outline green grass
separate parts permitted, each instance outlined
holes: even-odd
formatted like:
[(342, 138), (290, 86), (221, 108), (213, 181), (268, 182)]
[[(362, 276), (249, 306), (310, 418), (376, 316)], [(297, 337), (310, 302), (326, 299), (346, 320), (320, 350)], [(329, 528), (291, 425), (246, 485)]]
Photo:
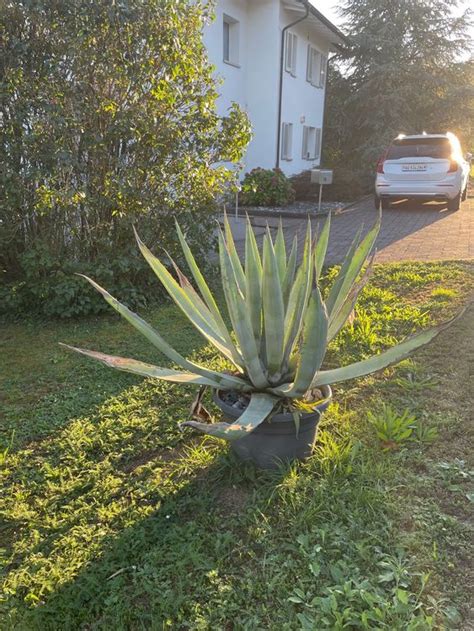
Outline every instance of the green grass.
[[(3, 409), (0, 424), (0, 532), (3, 587), (0, 598), (0, 629), (89, 629), (236, 629), (400, 629), (460, 628), (459, 617), (468, 613), (468, 596), (473, 587), (468, 562), (473, 532), (469, 525), (472, 505), (472, 440), (469, 436), (469, 417), (474, 401), (468, 386), (469, 363), (472, 359), (474, 313), (472, 309), (428, 348), (382, 374), (335, 388), (335, 398), (322, 423), (314, 458), (270, 474), (236, 462), (224, 443), (177, 429), (193, 400), (194, 390), (147, 381), (106, 368), (60, 350), (57, 341), (153, 360), (156, 354), (128, 326), (112, 316), (72, 323), (36, 323), (5, 325), (0, 328), (0, 401)], [(335, 340), (326, 361), (330, 365), (364, 356), (430, 323), (451, 316), (466, 299), (473, 286), (472, 269), (466, 263), (414, 264), (378, 266), (361, 300), (358, 318)], [(216, 366), (223, 365), (170, 304), (145, 314), (181, 352)], [(375, 419), (387, 414), (383, 405), (390, 406), (389, 420), (395, 436), (388, 448)], [(412, 432), (397, 440), (405, 410)]]

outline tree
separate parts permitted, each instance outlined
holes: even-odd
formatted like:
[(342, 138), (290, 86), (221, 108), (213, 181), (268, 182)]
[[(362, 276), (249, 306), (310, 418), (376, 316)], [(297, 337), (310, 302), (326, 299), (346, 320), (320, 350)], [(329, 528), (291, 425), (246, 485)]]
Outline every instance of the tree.
[(473, 114), (473, 100), (472, 61), (465, 61), (470, 49), (469, 28), (471, 17), (469, 10), (454, 16), (458, 2), (451, 0), (348, 0), (341, 10), (352, 47), (338, 58), (338, 64), (330, 75), (328, 120), (335, 114), (340, 126), (330, 128), (327, 138), (329, 145), (337, 147), (344, 138), (344, 155), (356, 169), (358, 163), (366, 174), (373, 171), (374, 162), (397, 133), (443, 132), (449, 130), (459, 135), (465, 144), (469, 142), (469, 123)]
[(0, 5), (0, 38), (2, 50), (0, 65), (0, 262), (7, 278), (25, 278), (25, 267), (50, 275), (52, 269), (83, 269), (86, 263), (97, 264), (105, 261), (117, 271), (129, 268), (128, 281), (138, 278), (132, 262), (120, 263), (132, 245), (131, 224), (137, 224), (144, 237), (173, 251), (175, 247), (174, 220), (176, 216), (202, 255), (207, 251), (213, 231), (210, 226), (216, 198), (236, 176), (227, 163), (240, 161), (250, 135), (248, 119), (235, 105), (223, 120), (215, 114), (216, 86), (201, 38), (202, 29), (213, 9), (207, 2), (178, 0), (21, 0)]

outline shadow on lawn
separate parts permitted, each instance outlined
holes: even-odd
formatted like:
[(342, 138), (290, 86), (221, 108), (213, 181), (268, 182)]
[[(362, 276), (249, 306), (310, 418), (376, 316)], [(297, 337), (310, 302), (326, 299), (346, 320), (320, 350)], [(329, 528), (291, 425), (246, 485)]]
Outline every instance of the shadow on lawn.
[[(149, 624), (157, 625), (178, 611), (180, 605), (191, 598), (199, 598), (199, 591), (190, 577), (196, 574), (196, 583), (201, 581), (204, 574), (216, 570), (222, 560), (239, 554), (239, 550), (253, 544), (245, 539), (254, 516), (261, 515), (275, 488), (288, 473), (285, 467), (275, 472), (258, 472), (250, 465), (237, 462), (231, 452), (221, 452), (218, 443), (211, 440), (208, 447), (217, 454), (211, 463), (194, 473), (194, 477), (175, 492), (171, 491), (160, 498), (160, 507), (148, 516), (129, 527), (125, 527), (117, 537), (104, 537), (101, 555), (85, 565), (73, 580), (46, 597), (44, 603), (32, 609), (25, 609), (21, 622), (26, 629), (80, 629), (108, 628), (119, 620), (123, 629), (137, 628), (138, 620), (144, 628)], [(113, 620), (109, 618), (113, 601), (123, 610)], [(249, 502), (251, 496), (258, 486), (260, 497)], [(12, 597), (11, 607), (18, 607), (18, 600)], [(177, 473), (177, 487), (181, 483)]]
[[(141, 360), (167, 367), (171, 363), (118, 316), (106, 314), (99, 317), (89, 317), (82, 320), (0, 324), (0, 405), (2, 409), (0, 416), (0, 451), (8, 447), (10, 452), (40, 443), (67, 427), (73, 419), (95, 416), (107, 401), (124, 393), (131, 387), (143, 381), (141, 377), (111, 370), (93, 361), (82, 357), (59, 346), (59, 342)], [(202, 352), (207, 344), (174, 305), (166, 303), (141, 314), (162, 333), (178, 351), (188, 356)]]

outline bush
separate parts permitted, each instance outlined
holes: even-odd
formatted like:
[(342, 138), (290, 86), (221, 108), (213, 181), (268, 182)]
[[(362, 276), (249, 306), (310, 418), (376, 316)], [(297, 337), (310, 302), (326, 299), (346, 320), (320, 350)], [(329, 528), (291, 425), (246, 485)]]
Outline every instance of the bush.
[(284, 206), (292, 203), (295, 199), (295, 191), (290, 181), (280, 169), (271, 169), (255, 168), (251, 172), (246, 174), (242, 184), (242, 190), (240, 196), (240, 203), (244, 206)]
[(65, 316), (94, 312), (99, 308), (89, 289), (82, 289), (72, 272), (83, 271), (99, 276), (104, 262), (113, 270), (112, 287), (146, 284), (148, 276), (136, 267), (138, 258), (128, 250), (134, 224), (145, 241), (176, 253), (174, 218), (178, 218), (199, 259), (207, 254), (213, 238), (214, 199), (237, 177), (234, 171), (222, 165), (240, 161), (250, 136), (248, 117), (234, 105), (223, 119), (216, 114), (217, 89), (202, 41), (202, 27), (210, 16), (207, 3), (190, 3), (186, 0), (129, 0), (125, 2), (64, 0), (60, 2), (19, 0), (0, 4), (0, 37), (2, 44), (0, 119), (0, 268), (3, 272), (3, 311), (23, 310)]
[(151, 289), (156, 297), (157, 283), (152, 272), (133, 251), (122, 252), (109, 260), (105, 257), (97, 260), (92, 264), (84, 261), (78, 263), (56, 260), (50, 256), (47, 245), (39, 243), (21, 258), (22, 279), (0, 287), (0, 315), (9, 317), (34, 315), (52, 318), (67, 318), (110, 311), (108, 305), (94, 289), (82, 278), (76, 274), (81, 273), (92, 277), (109, 290), (114, 295), (133, 309), (145, 306), (147, 289)]

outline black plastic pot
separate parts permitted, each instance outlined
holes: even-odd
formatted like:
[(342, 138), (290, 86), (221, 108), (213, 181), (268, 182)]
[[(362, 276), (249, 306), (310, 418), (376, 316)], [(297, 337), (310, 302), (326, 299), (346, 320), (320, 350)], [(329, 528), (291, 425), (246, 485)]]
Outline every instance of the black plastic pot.
[[(317, 431), (317, 427), (322, 414), (327, 408), (332, 397), (332, 392), (330, 386), (322, 386), (321, 390), (326, 400), (321, 404), (315, 407), (313, 413), (305, 413), (301, 414), (299, 431), (297, 436), (293, 415), (289, 413), (277, 414), (266, 420), (248, 435), (242, 438), (230, 441), (231, 448), (238, 457), (245, 461), (252, 461), (257, 467), (265, 469), (276, 469), (282, 462), (296, 460), (303, 460), (309, 457), (312, 453)], [(226, 404), (222, 399), (219, 391), (215, 390), (213, 394), (214, 401), (222, 411), (225, 418), (232, 422), (239, 418), (243, 412)]]

